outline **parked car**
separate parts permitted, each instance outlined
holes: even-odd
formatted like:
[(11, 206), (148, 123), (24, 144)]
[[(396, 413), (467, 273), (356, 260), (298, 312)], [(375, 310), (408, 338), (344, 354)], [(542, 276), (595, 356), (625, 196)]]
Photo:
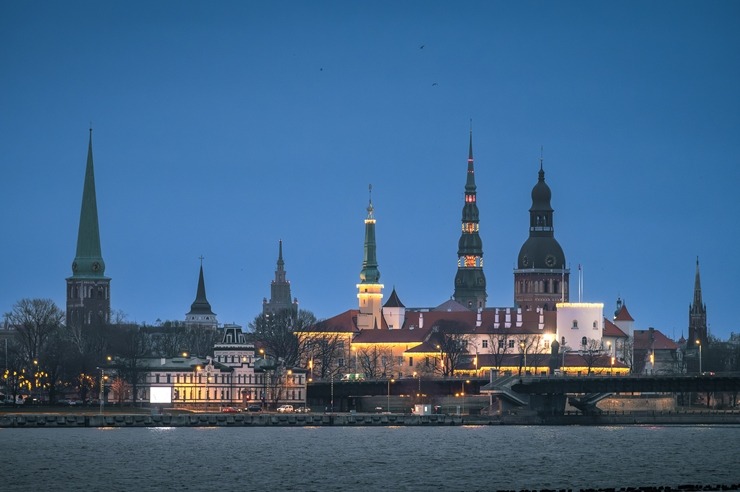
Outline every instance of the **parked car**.
[(231, 406), (225, 406), (227, 407), (222, 407), (221, 410), (222, 413), (237, 413), (240, 411), (236, 408)]
[(280, 413), (290, 413), (294, 412), (294, 407), (291, 405), (281, 405), (281, 406), (277, 408), (277, 412)]
[(260, 404), (251, 404), (245, 409), (249, 412), (261, 412), (262, 410), (262, 408)]
[(308, 407), (305, 406), (301, 407), (300, 407), (295, 410), (296, 413), (310, 413), (311, 411), (312, 410)]

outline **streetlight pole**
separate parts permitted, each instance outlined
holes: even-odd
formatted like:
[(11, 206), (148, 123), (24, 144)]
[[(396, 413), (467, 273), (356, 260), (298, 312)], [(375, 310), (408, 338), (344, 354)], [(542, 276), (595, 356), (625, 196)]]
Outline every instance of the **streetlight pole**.
[(390, 413), (390, 389), (391, 383), (395, 382), (394, 381), (394, 379), (388, 379), (387, 385), (388, 389), (387, 394), (387, 412)]
[(701, 340), (697, 339), (696, 342), (699, 348), (699, 373), (701, 376), (702, 372), (702, 349)]
[(99, 404), (100, 408), (99, 410), (99, 414), (102, 415), (103, 414), (104, 406), (104, 379), (105, 377), (104, 368), (100, 368), (101, 373), (100, 378), (100, 385)]

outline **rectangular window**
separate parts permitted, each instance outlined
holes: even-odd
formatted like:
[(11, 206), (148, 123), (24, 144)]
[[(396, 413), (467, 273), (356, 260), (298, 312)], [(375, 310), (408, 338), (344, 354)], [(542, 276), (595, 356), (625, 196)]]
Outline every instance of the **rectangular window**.
[(171, 376), (172, 375), (168, 374), (166, 376), (167, 383), (171, 383)]
[(338, 358), (338, 365), (339, 367), (343, 367), (344, 365), (344, 358)]
[(409, 357), (409, 367), (413, 367), (413, 357)]
[(573, 320), (572, 329), (578, 329), (578, 322), (577, 320)]
[(482, 348), (488, 348), (488, 340), (482, 340)]
[(515, 344), (515, 341), (516, 340), (512, 339), (508, 341), (508, 347), (510, 348), (514, 348)]
[(503, 349), (505, 345), (505, 343), (504, 339), (499, 339), (498, 342), (499, 349)]

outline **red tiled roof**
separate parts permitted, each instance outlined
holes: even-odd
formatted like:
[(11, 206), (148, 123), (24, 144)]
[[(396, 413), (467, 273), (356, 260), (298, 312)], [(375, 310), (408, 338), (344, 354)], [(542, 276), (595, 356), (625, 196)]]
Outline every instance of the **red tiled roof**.
[(348, 310), (338, 315), (319, 322), (302, 331), (307, 332), (343, 333), (349, 333), (358, 332), (357, 321), (358, 310)]
[(390, 330), (386, 329), (382, 330), (361, 330), (353, 339), (352, 343), (365, 343), (369, 344), (380, 343), (421, 343), (427, 338), (431, 331), (429, 328), (421, 329), (398, 329)]
[(634, 338), (634, 346), (635, 350), (678, 350), (678, 345), (663, 334), (663, 333), (656, 329), (650, 329), (648, 330), (635, 330), (633, 334)]
[(604, 318), (604, 323), (603, 336), (605, 337), (628, 338), (628, 335), (617, 326), (606, 318)]
[(614, 318), (615, 321), (634, 321), (627, 309), (626, 304), (623, 304), (619, 310), (616, 314)]

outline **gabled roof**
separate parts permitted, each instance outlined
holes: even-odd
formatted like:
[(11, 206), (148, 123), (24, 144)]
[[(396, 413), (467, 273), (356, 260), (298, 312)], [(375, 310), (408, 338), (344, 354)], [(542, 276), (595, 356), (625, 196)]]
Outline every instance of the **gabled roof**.
[(634, 321), (634, 320), (628, 311), (625, 303), (621, 306), (619, 310), (616, 314), (614, 318), (615, 321)]
[(297, 332), (304, 332), (341, 333), (353, 333), (358, 332), (357, 323), (358, 310), (352, 309), (335, 316), (319, 322), (305, 329)]
[(471, 312), (471, 310), (461, 304), (453, 299), (449, 299), (451, 300), (446, 301), (435, 308), (434, 307), (434, 311), (448, 311), (446, 312), (455, 311), (464, 311)]
[(624, 338), (628, 338), (628, 335), (616, 325), (606, 318), (604, 318), (604, 323), (603, 336), (605, 337)]
[(355, 336), (352, 342), (354, 344), (372, 344), (395, 343), (421, 343), (427, 339), (431, 331), (429, 328), (421, 329), (415, 329), (379, 330), (362, 330)]
[(647, 330), (635, 330), (633, 334), (634, 338), (634, 350), (678, 350), (678, 345), (663, 334), (663, 333), (656, 329), (649, 329)]

